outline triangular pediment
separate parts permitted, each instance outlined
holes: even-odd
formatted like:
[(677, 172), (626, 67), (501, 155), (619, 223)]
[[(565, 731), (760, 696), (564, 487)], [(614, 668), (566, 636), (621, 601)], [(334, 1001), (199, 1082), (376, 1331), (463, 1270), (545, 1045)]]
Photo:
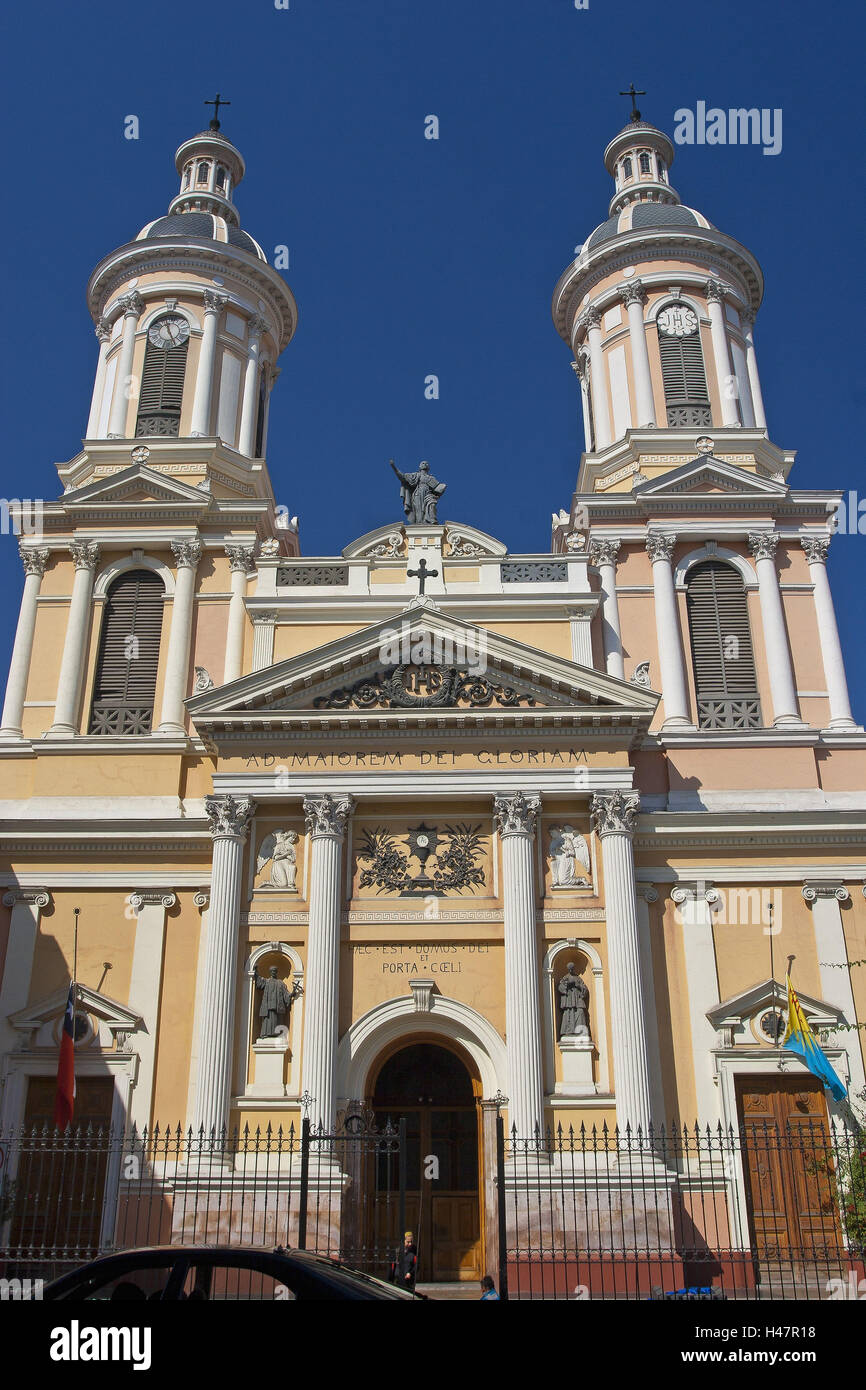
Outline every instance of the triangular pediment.
[(633, 496), (642, 500), (653, 501), (693, 494), (727, 494), (767, 498), (784, 498), (788, 491), (786, 483), (765, 477), (709, 455), (701, 455), (678, 468), (640, 485), (633, 490)]
[[(768, 1009), (775, 1009), (784, 1014), (787, 1009), (787, 991), (785, 985), (773, 980), (767, 979), (707, 1010), (707, 1018), (716, 1029), (742, 1026), (758, 1013)], [(814, 1030), (833, 1028), (843, 1020), (843, 1012), (837, 1007), (798, 991), (798, 997), (808, 1021)]]
[(524, 718), (531, 721), (558, 714), (606, 725), (613, 723), (647, 727), (660, 697), (654, 691), (550, 654), (443, 613), (429, 604), (417, 605), (355, 633), (196, 696), (186, 702), (198, 730), (241, 730), (290, 718), (306, 727), (348, 719), (362, 722), (384, 718), (396, 721)]
[[(99, 1018), (113, 1035), (135, 1032), (143, 1027), (143, 1019), (136, 1011), (84, 984), (78, 984), (76, 1009)], [(68, 986), (64, 986), (47, 996), (8, 1016), (8, 1022), (15, 1029), (25, 1034), (33, 1034), (44, 1025), (62, 1016), (65, 1010), (68, 996)]]
[(71, 510), (81, 507), (151, 504), (156, 505), (186, 506), (196, 510), (205, 510), (209, 504), (209, 496), (200, 489), (158, 472), (142, 464), (132, 464), (131, 466), (106, 476), (101, 476), (86, 484), (64, 493), (62, 500), (64, 507)]

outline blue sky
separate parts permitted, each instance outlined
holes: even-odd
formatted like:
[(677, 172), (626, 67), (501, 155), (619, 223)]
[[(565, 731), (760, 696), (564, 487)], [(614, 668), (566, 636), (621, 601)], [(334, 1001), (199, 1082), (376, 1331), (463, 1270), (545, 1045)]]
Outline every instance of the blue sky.
[[(285, 11), (269, 0), (213, 0), (207, 5), (150, 0), (145, 10), (94, 0), (85, 8), (51, 3), (6, 13), (2, 89), (6, 215), (1, 225), (6, 326), (2, 336), (5, 442), (0, 488), (5, 496), (57, 496), (55, 462), (75, 455), (86, 423), (97, 348), (83, 296), (96, 261), (164, 211), (177, 186), (172, 154), (180, 141), (207, 124), (203, 101), (218, 89), (232, 101), (223, 128), (245, 154), (248, 174), (236, 197), (243, 224), (265, 247), (290, 246), (288, 278), (299, 304), (299, 331), (283, 358), (271, 414), (269, 463), (277, 500), (300, 516), (303, 553), (336, 553), (355, 536), (401, 515), (388, 457), (409, 468), (424, 456), (448, 487), (442, 517), (476, 523), (521, 553), (548, 547), (551, 512), (569, 504), (582, 442), (578, 391), (567, 350), (549, 319), (552, 289), (577, 246), (605, 216), (611, 189), (600, 155), (630, 109), (618, 92), (635, 80), (644, 116), (672, 133), (676, 108), (708, 105), (783, 109), (783, 145), (775, 158), (754, 147), (679, 147), (671, 177), (681, 197), (751, 249), (764, 267), (767, 293), (755, 332), (771, 439), (800, 453), (791, 481), (800, 486), (837, 486), (862, 493), (863, 319), (862, 16), (843, 4), (737, 0), (724, 6), (596, 0), (579, 12), (570, 0), (292, 0)], [(857, 715), (866, 718), (866, 653), (860, 623), (864, 537), (835, 540), (829, 565)], [(0, 668), (6, 669), (23, 579), (13, 537), (0, 537)], [(139, 116), (140, 140), (123, 139), (124, 116)], [(440, 377), (440, 400), (423, 397), (428, 372)], [(424, 120), (439, 116), (440, 139), (424, 140)]]

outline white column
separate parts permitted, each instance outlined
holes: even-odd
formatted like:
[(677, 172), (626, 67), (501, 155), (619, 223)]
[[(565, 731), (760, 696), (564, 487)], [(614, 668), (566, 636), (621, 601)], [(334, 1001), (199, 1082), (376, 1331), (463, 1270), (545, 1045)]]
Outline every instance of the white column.
[(634, 280), (623, 285), (621, 291), (627, 310), (634, 381), (638, 426), (654, 426), (656, 421), (650, 365), (646, 339), (644, 308), (648, 298), (645, 288), (640, 280)]
[(650, 905), (658, 901), (658, 891), (652, 884), (638, 883), (636, 887), (639, 957), (645, 1026), (652, 1122), (657, 1129), (666, 1124), (670, 1117), (666, 1116), (664, 1092), (662, 1081), (661, 1053), (655, 995)]
[(629, 1125), (632, 1131), (648, 1129), (651, 1119), (651, 1106), (643, 991), (641, 977), (632, 837), (640, 799), (638, 794), (617, 792), (593, 794), (591, 805), (593, 822), (602, 844), (612, 1041), (617, 1124), (621, 1132)]
[(732, 389), (735, 383), (729, 355), (723, 303), (724, 291), (719, 281), (710, 278), (706, 285), (713, 351), (719, 395), (721, 400), (722, 422), (723, 426), (738, 426), (740, 422), (736, 396)]
[(594, 451), (600, 451), (612, 443), (612, 435), (608, 405), (600, 324), (601, 316), (597, 308), (591, 307), (582, 314), (581, 320), (586, 330), (587, 339), (589, 344), (593, 418), (595, 429)]
[(196, 1134), (203, 1129), (205, 1137), (219, 1137), (227, 1126), (231, 1087), (236, 988), (239, 968), (237, 955), (244, 846), (255, 805), (250, 798), (207, 796), (204, 807), (210, 820), (213, 840), (212, 878), (207, 941), (205, 952), (203, 997), (206, 1005), (202, 1012), (198, 1044), (198, 1070), (193, 1125)]
[(95, 332), (100, 344), (96, 374), (90, 410), (85, 438), (89, 440), (96, 438), (96, 433), (100, 416), (107, 369), (107, 356), (110, 343), (110, 326), (105, 319), (100, 318), (95, 327)]
[(670, 894), (678, 909), (677, 919), (682, 931), (697, 1111), (696, 1118), (701, 1127), (718, 1124), (720, 1116), (718, 1092), (714, 1077), (714, 1050), (717, 1045), (716, 1031), (707, 1018), (707, 1012), (720, 1002), (716, 956), (712, 923), (712, 906), (719, 902), (719, 893), (712, 885), (697, 882), (676, 886)]
[[(825, 1002), (841, 1010), (844, 1022), (850, 1025), (858, 1023), (841, 910), (841, 904), (849, 901), (849, 891), (841, 882), (811, 881), (803, 885), (802, 896), (811, 905), (816, 949), (820, 971), (821, 993)], [(837, 1043), (847, 1049), (850, 1079), (849, 1090), (852, 1096), (862, 1092), (866, 1079), (860, 1042), (862, 1030), (843, 1033), (836, 1038)]]
[(254, 315), (249, 322), (249, 333), (248, 356), (244, 382), (239, 439), (239, 452), (248, 456), (253, 456), (255, 444), (255, 432), (258, 404), (258, 390), (259, 358), (262, 334), (267, 326), (267, 321), (261, 315)]
[(676, 540), (675, 534), (649, 533), (646, 540), (646, 547), (652, 563), (655, 608), (659, 661), (665, 718), (663, 729), (690, 725), (687, 688), (678, 609), (671, 565), (671, 559)]
[(214, 371), (219, 315), (229, 301), (228, 296), (207, 289), (204, 293), (204, 320), (193, 402), (190, 431), (191, 437), (210, 437), (212, 433), (210, 423), (214, 381)]
[(144, 1028), (137, 1031), (131, 1044), (138, 1055), (138, 1066), (135, 1087), (131, 1095), (130, 1118), (139, 1132), (161, 1118), (152, 1113), (154, 1078), (162, 986), (166, 911), (176, 904), (176, 895), (170, 889), (152, 890), (136, 890), (130, 895), (129, 902), (136, 916), (136, 929), (129, 988), (129, 1005), (139, 1013), (144, 1022)]
[(20, 1045), (22, 1036), (8, 1024), (8, 1017), (26, 1006), (29, 998), (32, 970), (41, 911), (50, 904), (50, 895), (44, 887), (13, 887), (3, 894), (3, 904), (11, 910), (4, 971), (0, 988), (0, 1056)]
[(616, 678), (625, 679), (616, 583), (616, 562), (621, 543), (618, 539), (598, 537), (590, 540), (590, 563), (598, 569), (601, 583), (602, 604), (601, 609), (603, 646), (607, 673)]
[(749, 533), (748, 540), (751, 552), (756, 562), (764, 642), (770, 684), (774, 726), (789, 724), (803, 725), (799, 712), (783, 608), (774, 558), (779, 536), (772, 532)]
[(593, 443), (589, 403), (587, 374), (589, 369), (587, 357), (579, 356), (571, 365), (579, 381), (581, 401), (584, 439), (584, 449), (587, 453), (593, 450)]
[(248, 572), (254, 565), (254, 545), (231, 544), (226, 546), (226, 553), (230, 561), (231, 579), (231, 597), (229, 607), (223, 684), (236, 679), (242, 674), (243, 648), (246, 616), (245, 605)]
[(199, 1058), (199, 1047), (203, 1021), (208, 1011), (208, 1002), (204, 994), (210, 896), (210, 887), (199, 889), (194, 895), (193, 901), (200, 913), (200, 927), (196, 969), (196, 981), (192, 1041), (190, 1049), (186, 1115), (188, 1124), (192, 1123), (198, 1084)]
[(99, 560), (99, 546), (94, 542), (84, 541), (70, 545), (75, 571), (58, 683), (53, 724), (48, 731), (48, 737), (67, 737), (77, 734), (79, 705), (91, 611), (91, 600), (95, 569)]
[(755, 423), (758, 428), (766, 429), (766, 418), (759, 376), (753, 335), (754, 315), (750, 312), (743, 310), (740, 315), (743, 328), (746, 347), (746, 361), (751, 393)]
[(138, 293), (132, 292), (125, 295), (118, 301), (123, 307), (124, 316), (122, 341), (107, 434), (108, 438), (127, 438), (127, 418), (130, 397), (137, 398), (138, 392), (132, 387), (132, 372), (135, 348), (135, 339), (138, 320), (145, 307), (144, 302)]
[(177, 565), (176, 587), (173, 602), (161, 715), (158, 734), (185, 734), (184, 700), (188, 677), (196, 568), (201, 558), (202, 548), (198, 537), (170, 542)]
[(801, 543), (806, 554), (813, 586), (813, 593), (825, 678), (829, 699), (830, 714), (829, 729), (852, 730), (857, 728), (851, 709), (842, 650), (836, 620), (833, 601), (826, 569), (826, 558), (831, 538), (801, 536)]
[(271, 610), (265, 611), (260, 610), (252, 614), (253, 628), (253, 640), (252, 667), (253, 671), (261, 670), (273, 664), (274, 641), (277, 613)]
[(23, 710), (30, 668), (40, 587), (50, 553), (48, 549), (27, 548), (19, 542), (19, 550), (25, 573), (25, 581), (11, 659), (0, 728), (0, 739), (14, 739), (22, 737)]
[(353, 802), (350, 796), (330, 797), (305, 797), (304, 808), (307, 830), (311, 844), (311, 866), (307, 955), (305, 978), (305, 1013), (303, 1051), (303, 1088), (312, 1125), (330, 1131), (335, 1122), (337, 1044), (338, 1040), (339, 962), (342, 845)]
[(494, 813), (502, 846), (502, 864), (504, 916), (506, 1032), (510, 1126), (515, 1126), (518, 1138), (530, 1140), (544, 1128), (542, 1057), (534, 863), (535, 826), (541, 803), (539, 796), (518, 793), (495, 797)]

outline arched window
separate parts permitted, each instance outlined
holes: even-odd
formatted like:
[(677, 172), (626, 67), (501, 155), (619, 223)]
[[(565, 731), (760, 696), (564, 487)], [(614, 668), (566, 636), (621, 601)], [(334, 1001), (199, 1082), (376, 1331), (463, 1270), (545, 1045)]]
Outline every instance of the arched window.
[(224, 167), (218, 165), (216, 170), (215, 181), (215, 188), (221, 192), (225, 191), (227, 173)]
[(206, 185), (208, 180), (210, 164), (206, 161), (200, 161), (197, 167), (197, 172), (196, 181), (198, 185)]
[(649, 152), (641, 152), (639, 156), (639, 170), (641, 174), (647, 174), (651, 173), (651, 162)]
[(139, 396), (136, 436), (163, 436), (176, 437), (179, 432), (190, 324), (179, 314), (167, 314), (154, 321), (149, 327)]
[(740, 573), (731, 565), (715, 559), (697, 563), (688, 571), (686, 594), (693, 669), (698, 707), (698, 725), (703, 728), (736, 729), (761, 726), (761, 715), (745, 590)]
[(694, 311), (686, 305), (672, 302), (661, 310), (656, 318), (662, 374), (667, 412), (667, 424), (672, 427), (709, 426), (712, 422), (700, 336), (699, 320)]
[(185, 166), (183, 176), (182, 189), (188, 188), (190, 184), (192, 175), (192, 164), (190, 163)]
[(661, 159), (657, 159), (658, 176), (662, 181), (666, 181), (666, 170), (664, 162)]
[(632, 177), (632, 160), (627, 157), (623, 159), (622, 166), (622, 176), (623, 180), (630, 180)]
[(126, 571), (110, 585), (104, 607), (88, 733), (99, 735), (129, 735), (150, 733), (152, 723), (162, 624), (164, 588), (159, 576), (151, 570)]

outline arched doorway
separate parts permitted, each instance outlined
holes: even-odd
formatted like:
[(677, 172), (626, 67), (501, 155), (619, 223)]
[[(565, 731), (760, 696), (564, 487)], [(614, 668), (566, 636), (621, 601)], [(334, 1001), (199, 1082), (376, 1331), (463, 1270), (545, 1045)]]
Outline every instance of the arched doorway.
[(426, 1041), (404, 1046), (387, 1056), (376, 1077), (371, 1103), (379, 1125), (405, 1118), (407, 1134), (407, 1226), (416, 1233), (419, 1281), (456, 1281), (480, 1279), (482, 1253), (479, 1190), (479, 1083), (462, 1057), (449, 1048)]

